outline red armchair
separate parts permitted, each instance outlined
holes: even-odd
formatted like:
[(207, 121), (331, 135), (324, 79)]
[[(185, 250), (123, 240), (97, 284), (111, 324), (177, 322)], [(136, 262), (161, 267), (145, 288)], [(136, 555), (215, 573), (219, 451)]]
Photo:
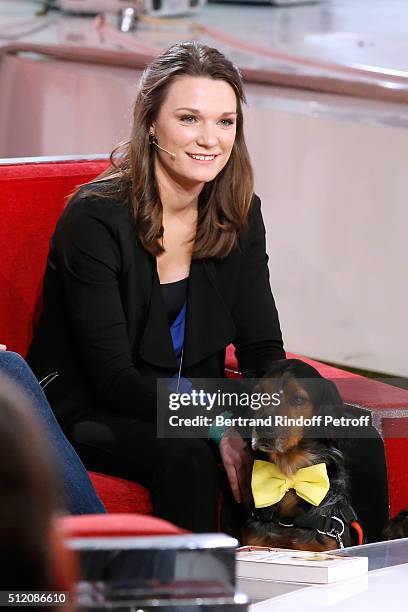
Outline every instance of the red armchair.
[[(0, 341), (6, 343), (9, 349), (25, 355), (31, 337), (33, 321), (40, 301), (41, 281), (44, 271), (49, 239), (68, 195), (79, 185), (92, 179), (107, 166), (107, 159), (90, 159), (86, 160), (35, 161), (22, 160), (0, 163), (0, 243), (2, 247), (0, 262)], [(408, 505), (408, 473), (405, 467), (405, 459), (408, 454), (408, 392), (305, 359), (319, 370), (321, 374), (335, 381), (345, 401), (357, 405), (373, 409), (377, 424), (384, 434), (387, 460), (390, 504), (392, 515)], [(116, 478), (90, 473), (97, 491), (110, 512), (135, 512), (147, 514), (152, 511), (148, 492), (140, 485)], [(232, 347), (228, 348), (226, 366), (227, 372), (234, 377), (237, 367)], [(394, 436), (397, 428), (399, 437)]]
[[(33, 323), (40, 307), (41, 283), (45, 268), (49, 240), (67, 197), (78, 185), (89, 181), (107, 167), (107, 159), (78, 161), (31, 161), (0, 164), (0, 243), (3, 247), (0, 262), (0, 339), (9, 349), (25, 356), (31, 338)], [(91, 479), (108, 512), (120, 512), (146, 514), (151, 514), (151, 504), (149, 492), (140, 485), (121, 479), (90, 472)]]

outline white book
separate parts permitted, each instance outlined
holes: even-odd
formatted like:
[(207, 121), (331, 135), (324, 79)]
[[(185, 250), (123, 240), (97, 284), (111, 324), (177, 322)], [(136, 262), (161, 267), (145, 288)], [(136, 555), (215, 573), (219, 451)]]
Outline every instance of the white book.
[(352, 577), (358, 576), (368, 572), (368, 557), (351, 557), (330, 553), (317, 553), (287, 549), (256, 547), (243, 547), (236, 550), (236, 574), (238, 578), (245, 578), (314, 584), (329, 584)]
[(237, 590), (245, 594), (254, 603), (259, 603), (253, 612), (262, 612), (262, 610), (268, 610), (268, 607), (260, 607), (259, 602), (264, 602), (298, 590), (312, 587), (319, 590), (318, 597), (320, 601), (328, 605), (333, 605), (356, 595), (368, 589), (368, 573), (360, 576), (351, 578), (330, 584), (314, 584), (289, 582), (285, 582), (273, 580), (266, 580), (237, 577)]
[(243, 593), (249, 597), (252, 602), (263, 601), (267, 599), (274, 598), (279, 596), (296, 590), (303, 589), (308, 586), (306, 583), (285, 582), (273, 580), (265, 580), (250, 578), (244, 578), (238, 576), (236, 586), (238, 592)]

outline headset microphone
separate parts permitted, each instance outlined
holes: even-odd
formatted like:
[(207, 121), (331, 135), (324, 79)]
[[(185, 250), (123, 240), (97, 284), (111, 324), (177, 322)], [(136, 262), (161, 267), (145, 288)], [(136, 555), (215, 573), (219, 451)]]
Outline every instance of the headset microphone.
[(173, 160), (175, 160), (176, 156), (175, 153), (173, 153), (165, 149), (158, 145), (157, 140), (155, 139), (151, 141), (153, 142), (153, 144), (159, 149), (165, 152), (170, 155)]

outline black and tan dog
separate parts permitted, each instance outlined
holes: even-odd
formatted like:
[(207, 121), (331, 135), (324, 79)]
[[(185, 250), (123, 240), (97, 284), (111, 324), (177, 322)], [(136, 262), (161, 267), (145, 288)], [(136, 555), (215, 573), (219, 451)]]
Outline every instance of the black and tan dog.
[(324, 426), (325, 415), (339, 417), (347, 413), (334, 383), (325, 379), (312, 367), (296, 358), (276, 362), (266, 376), (260, 382), (257, 390), (273, 395), (279, 393), (280, 405), (261, 408), (256, 415), (263, 418), (263, 423), (268, 421), (265, 417), (272, 416), (273, 424), (262, 424), (253, 430), (252, 445), (255, 460), (252, 476), (253, 505), (251, 514), (244, 531), (243, 543), (247, 545), (267, 546), (316, 551), (328, 550), (363, 542), (362, 531), (350, 502), (349, 479), (344, 453), (344, 441), (333, 436), (333, 430)]

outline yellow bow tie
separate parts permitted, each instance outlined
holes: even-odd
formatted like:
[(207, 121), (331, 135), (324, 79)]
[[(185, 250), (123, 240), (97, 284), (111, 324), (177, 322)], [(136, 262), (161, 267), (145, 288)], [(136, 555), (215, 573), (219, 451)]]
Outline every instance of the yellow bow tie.
[(251, 484), (255, 507), (260, 508), (266, 507), (275, 504), (281, 500), (289, 489), (294, 489), (297, 495), (312, 505), (318, 506), (326, 495), (330, 487), (330, 482), (328, 477), (325, 463), (317, 464), (309, 467), (301, 468), (291, 477), (287, 476), (278, 470), (275, 464), (265, 461), (259, 460), (255, 460), (253, 468)]

